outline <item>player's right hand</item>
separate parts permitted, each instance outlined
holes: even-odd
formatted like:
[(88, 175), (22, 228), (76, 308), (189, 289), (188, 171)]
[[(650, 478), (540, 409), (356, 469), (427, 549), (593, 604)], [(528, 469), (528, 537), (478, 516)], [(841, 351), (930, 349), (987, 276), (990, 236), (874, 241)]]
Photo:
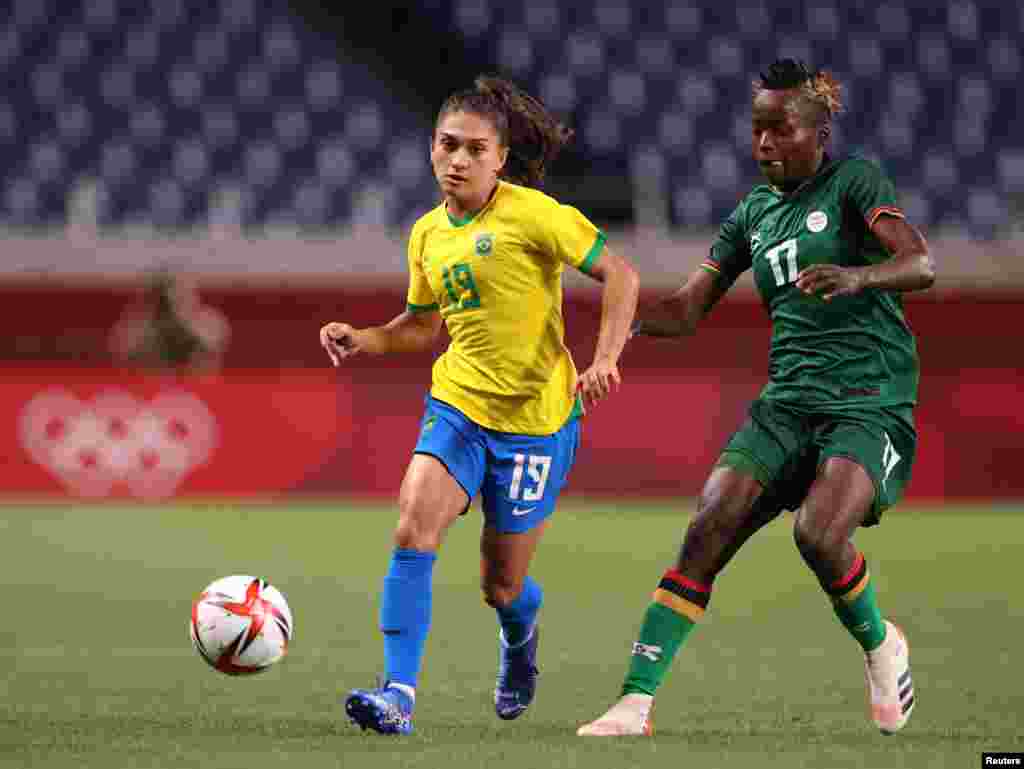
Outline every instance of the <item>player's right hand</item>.
[(332, 322), (323, 326), (320, 331), (320, 341), (335, 367), (339, 366), (342, 360), (360, 352), (362, 348), (358, 343), (356, 329), (347, 324), (338, 322)]

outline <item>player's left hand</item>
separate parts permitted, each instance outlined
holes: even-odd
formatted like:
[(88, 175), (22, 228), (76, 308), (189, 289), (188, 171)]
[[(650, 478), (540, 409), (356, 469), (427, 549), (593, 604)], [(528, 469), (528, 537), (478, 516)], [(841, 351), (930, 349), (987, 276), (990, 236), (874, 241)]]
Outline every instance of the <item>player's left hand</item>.
[(859, 268), (853, 268), (827, 264), (817, 264), (804, 269), (798, 274), (796, 285), (798, 289), (809, 295), (820, 295), (824, 301), (828, 301), (837, 296), (850, 295), (857, 293), (863, 289), (863, 271)]
[(609, 359), (598, 359), (578, 377), (576, 384), (575, 391), (581, 394), (585, 405), (590, 406), (595, 405), (605, 397), (618, 390), (621, 384), (621, 378), (616, 363)]

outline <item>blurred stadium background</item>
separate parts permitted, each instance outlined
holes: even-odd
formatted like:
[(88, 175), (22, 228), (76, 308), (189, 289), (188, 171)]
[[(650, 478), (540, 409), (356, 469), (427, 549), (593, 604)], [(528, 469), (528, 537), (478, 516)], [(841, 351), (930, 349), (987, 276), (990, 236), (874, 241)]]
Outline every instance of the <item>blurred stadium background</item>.
[[(970, 598), (925, 597), (916, 624), (936, 673), (947, 665), (940, 628), (927, 615), (1022, 629), (1018, 587), (998, 566), (1022, 540), (1017, 513), (1024, 495), (1024, 364), (1019, 331), (1024, 283), (1024, 146), (1020, 125), (1024, 8), (1009, 0), (739, 2), (618, 0), (425, 0), (412, 4), (231, 0), (10, 0), (0, 3), (0, 63), (8, 84), (0, 98), (0, 305), (3, 309), (0, 520), (10, 552), (0, 573), (31, 614), (35, 600), (66, 600), (65, 578), (81, 579), (75, 617), (117, 620), (109, 596), (129, 581), (125, 607), (186, 594), (225, 572), (273, 570), (297, 608), (299, 679), (344, 653), (367, 683), (377, 659), (370, 620), (396, 491), (412, 445), (433, 354), (330, 367), (316, 337), (323, 322), (382, 323), (404, 307), (405, 232), (437, 199), (426, 152), (434, 114), (445, 96), (483, 71), (504, 74), (539, 96), (578, 133), (550, 174), (547, 191), (586, 212), (639, 267), (647, 299), (672, 288), (704, 257), (715, 226), (757, 178), (749, 153), (750, 82), (774, 57), (788, 54), (834, 71), (846, 84), (847, 113), (838, 121), (834, 150), (874, 157), (893, 176), (909, 216), (928, 236), (940, 268), (936, 289), (908, 299), (908, 318), (918, 334), (923, 370), (916, 473), (903, 506), (910, 544), (890, 551), (925, 569), (932, 552), (955, 554), (975, 575), (979, 592), (1001, 584), (983, 616)], [(686, 346), (638, 340), (624, 354), (625, 389), (591, 415), (569, 489), (570, 525), (624, 516), (589, 553), (562, 542), (583, 572), (632, 563), (616, 650), (629, 638), (649, 583), (670, 551), (634, 553), (650, 497), (653, 543), (677, 537), (709, 465), (767, 374), (768, 324), (749, 282), (739, 284)], [(152, 691), (119, 701), (70, 662), (56, 664), (32, 634), (0, 631), (0, 650), (14, 671), (5, 680), (13, 765), (70, 765), (153, 726), (128, 717)], [(173, 725), (161, 734), (210, 737), (209, 750), (228, 751), (232, 728), (320, 746), (333, 735), (333, 710), (323, 705), (311, 720), (261, 732), (251, 720), (190, 723), (187, 715), (210, 694), (214, 714), (238, 705), (228, 685), (218, 681), (170, 692)], [(1012, 732), (998, 719), (950, 727), (940, 718), (916, 741), (922, 766)], [(599, 316), (598, 287), (566, 275), (567, 340), (579, 364), (588, 363)], [(365, 542), (378, 559), (340, 552), (327, 584), (303, 577), (303, 547), (315, 547), (318, 527), (343, 541)], [(798, 732), (810, 752), (778, 765), (813, 764), (821, 734), (798, 711), (790, 722), (766, 699), (771, 727), (748, 713), (740, 737)], [(228, 527), (258, 520), (299, 530), (286, 553)], [(211, 528), (224, 544), (162, 561), (159, 543)], [(621, 668), (594, 653), (592, 666), (576, 665), (578, 689), (600, 674), (610, 695)], [(174, 669), (185, 631), (172, 642), (122, 642)], [(313, 606), (338, 603), (367, 620), (343, 628), (314, 613)], [(988, 697), (974, 711), (1022, 712), (1020, 693)], [(1008, 646), (983, 649), (991, 683), (1009, 661)], [(722, 699), (737, 709), (750, 691), (734, 671)], [(529, 765), (576, 765), (561, 753), (526, 758)], [(705, 744), (723, 733), (744, 742), (712, 717), (702, 734)], [(953, 545), (965, 517), (987, 529)], [(473, 592), (472, 568), (450, 577), (455, 589)], [(116, 725), (67, 722), (98, 709)], [(48, 731), (80, 735), (55, 750)], [(544, 739), (567, 728), (553, 712)], [(844, 737), (854, 766), (861, 737)], [(94, 563), (78, 554), (84, 541), (96, 546)], [(949, 714), (964, 689), (949, 685)], [(553, 581), (575, 577), (549, 563)], [(841, 685), (858, 697), (859, 681), (846, 677)], [(615, 564), (592, 559), (618, 548)], [(128, 501), (180, 505), (116, 507)], [(142, 580), (140, 566), (163, 563)], [(93, 655), (111, 644), (96, 635)], [(471, 623), (453, 608), (447, 621)], [(489, 671), (472, 684), (485, 693)], [(495, 737), (488, 725), (473, 740)]]

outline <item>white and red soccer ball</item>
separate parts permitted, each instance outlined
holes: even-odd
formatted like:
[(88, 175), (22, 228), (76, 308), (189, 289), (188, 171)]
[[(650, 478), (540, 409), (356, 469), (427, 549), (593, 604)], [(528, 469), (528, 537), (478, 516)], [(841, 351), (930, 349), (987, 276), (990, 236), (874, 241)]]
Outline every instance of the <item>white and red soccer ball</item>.
[(209, 665), (219, 671), (231, 675), (243, 675), (262, 672), (284, 657), (293, 633), (292, 613), (282, 593), (263, 579), (251, 576), (233, 575), (217, 580), (206, 587), (192, 605), (190, 635), (194, 648)]

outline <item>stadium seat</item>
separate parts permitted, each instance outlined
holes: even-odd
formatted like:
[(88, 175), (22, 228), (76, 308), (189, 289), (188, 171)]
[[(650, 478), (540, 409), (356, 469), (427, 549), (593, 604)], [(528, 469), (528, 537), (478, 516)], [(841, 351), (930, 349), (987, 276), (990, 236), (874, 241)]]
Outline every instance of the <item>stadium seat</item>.
[[(708, 0), (599, 0), (562, 3), (554, 0), (432, 0), (424, 6), (480, 56), (480, 69), (504, 72), (535, 93), (574, 127), (589, 170), (596, 174), (660, 174), (666, 194), (664, 218), (678, 227), (713, 227), (757, 177), (749, 158), (750, 80), (776, 55), (797, 55), (834, 70), (847, 85), (847, 112), (834, 127), (834, 148), (874, 157), (887, 169), (919, 223), (991, 238), (1007, 228), (1012, 208), (998, 197), (1021, 194), (1024, 182), (1024, 145), (1016, 128), (1024, 16), (1014, 5), (952, 0), (929, 4), (885, 0), (875, 5), (818, 0), (784, 6), (753, 0), (730, 6)], [(8, 89), (0, 104), (0, 184), (3, 222), (33, 228), (66, 220), (68, 198), (86, 177), (98, 179), (105, 227), (149, 222), (162, 227), (202, 226), (216, 191), (223, 185), (243, 189), (245, 226), (350, 227), (376, 223), (402, 227), (437, 201), (424, 141), (431, 128), (421, 115), (396, 102), (389, 83), (347, 61), (283, 0), (164, 0), (140, 5), (108, 0), (67, 0), (56, 18), (38, 0), (14, 0), (7, 22), (0, 26), (0, 66), (25, 88)]]
[[(0, 27), (0, 59), (10, 76), (25, 80), (28, 89), (11, 89), (0, 106), (0, 187), (3, 221), (13, 227), (66, 221), (67, 200), (85, 176), (99, 179), (101, 226), (147, 224), (162, 227), (202, 225), (218, 185), (242, 185), (246, 207), (242, 221), (259, 227), (293, 218), (304, 225), (347, 226), (352, 212), (351, 190), (339, 190), (358, 178), (378, 183), (377, 189), (399, 189), (373, 198), (402, 200), (400, 204), (362, 208), (392, 215), (391, 227), (412, 215), (401, 206), (421, 211), (434, 200), (421, 189), (427, 167), (425, 141), (430, 127), (393, 100), (385, 81), (374, 82), (338, 59), (336, 45), (313, 32), (283, 1), (217, 0), (201, 5), (169, 0), (139, 6), (108, 0), (75, 0), (62, 4), (62, 15), (49, 20), (45, 3), (16, 0), (8, 23)], [(341, 110), (347, 81), (361, 84), (355, 108)]]

